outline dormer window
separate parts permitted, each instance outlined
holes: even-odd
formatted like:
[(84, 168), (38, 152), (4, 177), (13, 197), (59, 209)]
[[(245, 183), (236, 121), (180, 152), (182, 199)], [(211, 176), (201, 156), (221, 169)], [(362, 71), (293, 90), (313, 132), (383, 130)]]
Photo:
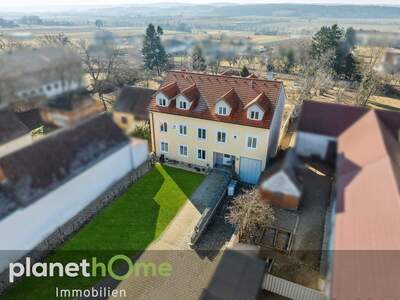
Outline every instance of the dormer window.
[(156, 96), (157, 105), (163, 107), (165, 107), (169, 106), (169, 99), (162, 93), (158, 93)]
[(224, 116), (228, 115), (227, 114), (227, 108), (224, 106), (219, 106), (218, 109), (218, 114)]
[(187, 102), (183, 100), (184, 101), (179, 101), (179, 109), (181, 109), (186, 110), (187, 108)]
[(259, 112), (257, 111), (251, 111), (250, 114), (250, 119), (254, 120), (258, 120), (260, 119), (259, 116)]

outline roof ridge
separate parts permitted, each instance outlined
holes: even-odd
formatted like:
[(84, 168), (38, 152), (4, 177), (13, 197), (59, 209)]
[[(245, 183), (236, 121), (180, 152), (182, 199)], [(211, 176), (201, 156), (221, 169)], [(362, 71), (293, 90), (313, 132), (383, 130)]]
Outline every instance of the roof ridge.
[(206, 76), (218, 77), (229, 78), (237, 80), (251, 81), (252, 80), (264, 82), (279, 83), (283, 85), (283, 81), (279, 80), (272, 80), (261, 78), (251, 78), (235, 76), (225, 75), (220, 74), (204, 73), (190, 71), (176, 70), (171, 70), (167, 72), (173, 73), (188, 74), (198, 75), (201, 76), (201, 75)]

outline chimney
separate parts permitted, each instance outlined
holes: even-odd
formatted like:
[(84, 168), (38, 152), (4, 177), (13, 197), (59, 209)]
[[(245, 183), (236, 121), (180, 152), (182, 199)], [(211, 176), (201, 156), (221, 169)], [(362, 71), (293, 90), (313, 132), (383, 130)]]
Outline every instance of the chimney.
[(267, 80), (274, 80), (274, 72), (272, 71), (267, 71)]

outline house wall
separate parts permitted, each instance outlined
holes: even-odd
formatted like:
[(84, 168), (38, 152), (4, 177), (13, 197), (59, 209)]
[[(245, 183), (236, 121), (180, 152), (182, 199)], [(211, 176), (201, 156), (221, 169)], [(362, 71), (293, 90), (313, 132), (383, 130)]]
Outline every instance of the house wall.
[(279, 97), (278, 102), (276, 106), (273, 118), (270, 127), (270, 138), (268, 142), (268, 147), (267, 160), (268, 160), (276, 155), (278, 149), (278, 145), (280, 134), (281, 128), (284, 109), (285, 105), (286, 97), (284, 88), (282, 88)]
[(32, 137), (31, 133), (29, 133), (17, 138), (12, 140), (7, 143), (0, 145), (0, 157), (4, 156), (19, 149), (28, 145), (32, 143)]
[[(269, 135), (269, 130), (265, 129), (220, 122), (161, 113), (156, 112), (152, 112), (151, 120), (153, 119), (154, 128), (152, 130), (155, 140), (153, 145), (155, 152), (158, 156), (164, 154), (166, 158), (206, 167), (208, 165), (213, 168), (213, 152), (228, 154), (236, 156), (235, 167), (235, 171), (239, 174), (240, 157), (245, 157), (260, 160), (262, 161), (262, 168), (265, 168), (267, 148)], [(247, 149), (247, 136), (257, 137), (257, 149)], [(217, 142), (217, 131), (226, 131), (227, 137), (227, 142), (223, 144)], [(197, 139), (197, 128), (205, 128), (207, 133), (207, 138), (205, 141)], [(180, 156), (178, 151), (180, 145), (188, 145), (188, 157)], [(206, 150), (206, 160), (197, 160), (197, 148)], [(179, 136), (179, 124), (187, 125), (188, 136)], [(169, 143), (169, 153), (162, 153), (160, 147), (161, 140)], [(163, 121), (168, 123), (168, 133), (160, 132), (160, 125)]]
[[(0, 241), (0, 248), (3, 254), (0, 259), (0, 272), (4, 271), (8, 266), (9, 262), (18, 260), (38, 245), (50, 235), (74, 217), (117, 182), (132, 170), (134, 166), (143, 163), (146, 156), (142, 153), (135, 154), (136, 151), (144, 151), (142, 146), (132, 148), (131, 144), (127, 144), (118, 150), (92, 166), (35, 202), (25, 208), (19, 209), (0, 221), (0, 231), (2, 234)], [(140, 158), (134, 160), (131, 158), (136, 155)]]
[[(132, 114), (121, 112), (113, 111), (113, 119), (116, 124), (121, 128), (128, 131), (133, 130), (134, 127), (137, 122)], [(124, 118), (126, 118), (126, 123), (125, 123), (121, 120)]]
[(299, 131), (296, 136), (296, 144), (295, 146), (296, 154), (300, 156), (307, 157), (315, 156), (321, 159), (325, 159), (327, 154), (328, 149), (328, 145), (330, 141), (335, 141), (335, 138), (327, 136)]
[(272, 191), (269, 191), (261, 190), (261, 195), (263, 200), (267, 203), (275, 207), (280, 207), (278, 208), (286, 209), (297, 210), (300, 202), (300, 198), (290, 195), (277, 193)]

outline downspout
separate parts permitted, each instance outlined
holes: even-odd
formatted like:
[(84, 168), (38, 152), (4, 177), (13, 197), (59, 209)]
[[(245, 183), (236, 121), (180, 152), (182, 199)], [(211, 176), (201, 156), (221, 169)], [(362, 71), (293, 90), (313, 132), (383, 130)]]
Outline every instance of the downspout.
[(150, 131), (151, 129), (151, 142), (152, 152), (156, 153), (155, 140), (154, 123), (154, 117), (153, 112), (150, 112), (151, 122)]

